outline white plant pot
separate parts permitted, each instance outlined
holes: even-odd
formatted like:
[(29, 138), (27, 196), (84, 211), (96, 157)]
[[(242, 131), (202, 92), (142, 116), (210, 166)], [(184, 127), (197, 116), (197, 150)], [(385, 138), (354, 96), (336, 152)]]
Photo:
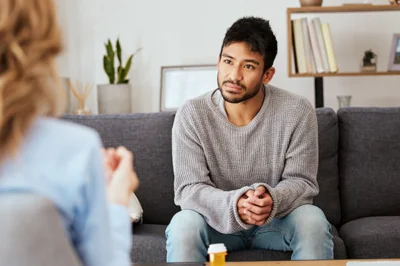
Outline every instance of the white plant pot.
[(112, 114), (131, 113), (131, 88), (130, 84), (107, 84), (103, 85), (98, 85), (98, 104), (99, 114)]

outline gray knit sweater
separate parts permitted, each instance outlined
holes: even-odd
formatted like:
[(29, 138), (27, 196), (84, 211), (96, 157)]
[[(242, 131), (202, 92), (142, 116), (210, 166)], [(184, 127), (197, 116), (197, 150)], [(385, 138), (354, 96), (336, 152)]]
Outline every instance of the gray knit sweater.
[(259, 112), (248, 125), (241, 127), (233, 125), (211, 99), (214, 93), (220, 93), (218, 89), (187, 102), (177, 112), (172, 132), (172, 144), (174, 175), (175, 203), (183, 209), (193, 210), (203, 215), (210, 226), (222, 233), (232, 233), (253, 227), (241, 221), (237, 211), (237, 202), (244, 193), (261, 185), (267, 188), (273, 199), (273, 208), (267, 224), (275, 217), (284, 217), (300, 205), (312, 203), (319, 190), (316, 178), (318, 163), (318, 136), (316, 112), (307, 99), (266, 84), (264, 102)]

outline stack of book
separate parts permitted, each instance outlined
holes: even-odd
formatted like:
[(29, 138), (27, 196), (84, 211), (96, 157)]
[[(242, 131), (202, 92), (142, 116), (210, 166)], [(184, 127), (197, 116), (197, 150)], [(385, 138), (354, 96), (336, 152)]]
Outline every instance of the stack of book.
[(330, 27), (328, 23), (321, 23), (321, 19), (318, 17), (313, 18), (300, 18), (292, 20), (292, 35), (295, 72), (300, 74), (323, 73), (334, 73), (338, 72), (338, 69), (336, 61), (334, 48), (331, 35)]

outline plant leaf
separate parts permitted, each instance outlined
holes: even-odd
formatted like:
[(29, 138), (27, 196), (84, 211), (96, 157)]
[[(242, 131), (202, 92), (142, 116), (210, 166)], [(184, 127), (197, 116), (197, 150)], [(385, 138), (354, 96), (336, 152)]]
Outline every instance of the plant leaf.
[(123, 79), (121, 80), (125, 80), (127, 76), (127, 74), (128, 74), (131, 67), (133, 56), (134, 58), (134, 54), (132, 54), (128, 59), (125, 66), (123, 70)]
[(115, 81), (115, 74), (114, 63), (115, 53), (110, 39), (109, 38), (105, 46), (107, 54), (103, 57), (103, 67), (105, 71), (108, 76), (110, 84), (113, 84)]
[(108, 76), (110, 84), (113, 84), (115, 80), (115, 75), (113, 63), (113, 60), (108, 57), (109, 56), (104, 55), (103, 60), (103, 67), (105, 71)]
[(119, 63), (120, 66), (122, 66), (122, 50), (119, 39), (118, 37), (116, 44), (116, 48), (117, 56)]
[(107, 56), (111, 58), (114, 58), (115, 54), (114, 53), (113, 47), (111, 42), (109, 38), (108, 41), (108, 43), (106, 45)]
[(123, 80), (123, 76), (124, 70), (120, 65), (118, 68), (118, 73), (117, 82), (118, 84), (122, 83)]

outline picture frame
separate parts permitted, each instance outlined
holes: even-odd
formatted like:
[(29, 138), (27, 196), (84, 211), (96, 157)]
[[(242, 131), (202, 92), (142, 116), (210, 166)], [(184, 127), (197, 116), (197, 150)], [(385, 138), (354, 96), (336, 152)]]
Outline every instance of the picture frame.
[(400, 33), (397, 33), (393, 35), (391, 47), (389, 57), (388, 67), (388, 71), (400, 71)]
[(206, 64), (204, 65), (193, 65), (171, 66), (162, 66), (161, 69), (160, 94), (160, 111), (163, 112), (176, 111), (188, 100), (199, 96), (217, 88), (217, 65)]

